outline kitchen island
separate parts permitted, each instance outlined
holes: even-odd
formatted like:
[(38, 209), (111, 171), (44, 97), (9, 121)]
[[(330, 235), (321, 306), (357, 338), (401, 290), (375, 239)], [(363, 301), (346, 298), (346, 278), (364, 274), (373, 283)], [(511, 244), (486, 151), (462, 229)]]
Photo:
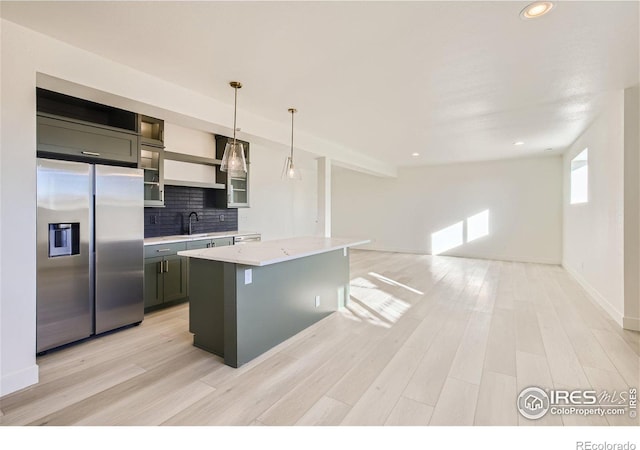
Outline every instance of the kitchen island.
[(345, 305), (349, 295), (349, 247), (365, 244), (370, 241), (340, 238), (301, 237), (252, 243), (243, 245), (182, 251), (177, 254), (191, 258), (189, 279), (190, 301), (189, 329), (194, 335), (194, 345), (224, 358), (225, 364), (237, 368)]

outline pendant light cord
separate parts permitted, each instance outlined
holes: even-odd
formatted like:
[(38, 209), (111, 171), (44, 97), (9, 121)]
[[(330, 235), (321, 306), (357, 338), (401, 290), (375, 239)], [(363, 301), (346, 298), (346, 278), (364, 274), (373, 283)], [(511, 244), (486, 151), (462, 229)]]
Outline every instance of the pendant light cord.
[(291, 124), (292, 122), (291, 131), (291, 151), (290, 153), (291, 163), (293, 163), (293, 159), (294, 143), (293, 139), (294, 135), (294, 115), (295, 111), (293, 109), (291, 112)]
[(235, 87), (234, 88), (234, 112), (233, 133), (233, 143), (235, 147), (236, 141), (236, 124), (237, 104), (237, 90), (238, 90), (237, 86)]

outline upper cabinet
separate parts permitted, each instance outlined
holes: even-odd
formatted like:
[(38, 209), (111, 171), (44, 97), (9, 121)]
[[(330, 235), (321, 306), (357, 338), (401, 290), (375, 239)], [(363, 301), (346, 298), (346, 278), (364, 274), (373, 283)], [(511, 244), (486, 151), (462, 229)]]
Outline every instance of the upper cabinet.
[(140, 162), (139, 167), (143, 169), (144, 173), (144, 203), (145, 207), (164, 207), (164, 121), (160, 119), (138, 114), (138, 129), (140, 136)]
[[(218, 207), (235, 208), (242, 208), (250, 206), (249, 202), (250, 198), (249, 193), (250, 155), (249, 142), (238, 140), (243, 145), (247, 167), (247, 172), (240, 176), (231, 176), (226, 172), (221, 171), (219, 166), (216, 167), (216, 177), (219, 183), (224, 184), (225, 189), (217, 193), (216, 202)], [(225, 147), (230, 138), (216, 134), (216, 155), (217, 159), (221, 160), (224, 153)]]
[(142, 144), (160, 147), (165, 147), (164, 140), (164, 121), (162, 120), (143, 115), (138, 115), (139, 119), (139, 129), (141, 144)]
[(174, 185), (215, 189), (215, 205), (220, 208), (234, 208), (249, 207), (249, 181), (250, 159), (249, 143), (242, 140), (248, 171), (240, 176), (232, 176), (220, 170), (221, 161), (228, 138), (208, 132), (167, 123), (160, 119), (38, 88), (37, 93), (37, 151), (42, 156), (61, 159), (115, 163), (119, 165), (141, 168), (144, 173), (144, 206), (149, 207), (164, 207), (165, 185)]
[(138, 132), (137, 114), (132, 112), (82, 99), (55, 92), (40, 88), (36, 88), (36, 96), (37, 112), (49, 115), (61, 116), (68, 120), (73, 119), (97, 126), (101, 126), (122, 131), (126, 131), (134, 133)]
[(108, 161), (117, 162), (123, 165), (134, 166), (138, 164), (138, 137), (135, 113), (58, 93), (38, 88), (36, 92), (37, 110), (37, 151), (40, 155), (56, 158), (85, 161)]
[(138, 134), (125, 132), (108, 127), (98, 126), (72, 119), (68, 119), (43, 113), (39, 113), (37, 117), (37, 151), (39, 155), (73, 160), (103, 162), (118, 162), (124, 165), (136, 165), (138, 161)]
[(161, 147), (157, 147), (144, 144), (140, 146), (140, 167), (144, 173), (144, 203), (145, 207), (164, 207), (164, 166), (163, 162), (164, 158), (164, 149)]

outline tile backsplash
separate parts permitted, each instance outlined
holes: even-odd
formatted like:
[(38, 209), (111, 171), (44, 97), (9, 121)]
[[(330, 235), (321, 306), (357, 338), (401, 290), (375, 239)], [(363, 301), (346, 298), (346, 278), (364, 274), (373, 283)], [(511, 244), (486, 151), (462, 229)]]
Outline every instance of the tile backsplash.
[(188, 229), (189, 217), (190, 212), (195, 211), (198, 215), (199, 221), (192, 219), (192, 230), (194, 234), (207, 232), (234, 231), (238, 229), (238, 209), (215, 208), (215, 191), (210, 189), (176, 186), (165, 186), (165, 208), (144, 208), (145, 224), (145, 237), (153, 237), (186, 234)]

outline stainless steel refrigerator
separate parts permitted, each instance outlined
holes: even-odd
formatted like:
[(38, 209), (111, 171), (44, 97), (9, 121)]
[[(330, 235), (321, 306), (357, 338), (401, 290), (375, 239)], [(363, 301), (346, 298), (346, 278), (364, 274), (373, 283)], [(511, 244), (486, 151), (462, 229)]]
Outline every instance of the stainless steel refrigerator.
[(41, 352), (97, 334), (143, 321), (143, 269), (144, 209), (143, 174), (139, 169), (37, 158), (37, 352)]

